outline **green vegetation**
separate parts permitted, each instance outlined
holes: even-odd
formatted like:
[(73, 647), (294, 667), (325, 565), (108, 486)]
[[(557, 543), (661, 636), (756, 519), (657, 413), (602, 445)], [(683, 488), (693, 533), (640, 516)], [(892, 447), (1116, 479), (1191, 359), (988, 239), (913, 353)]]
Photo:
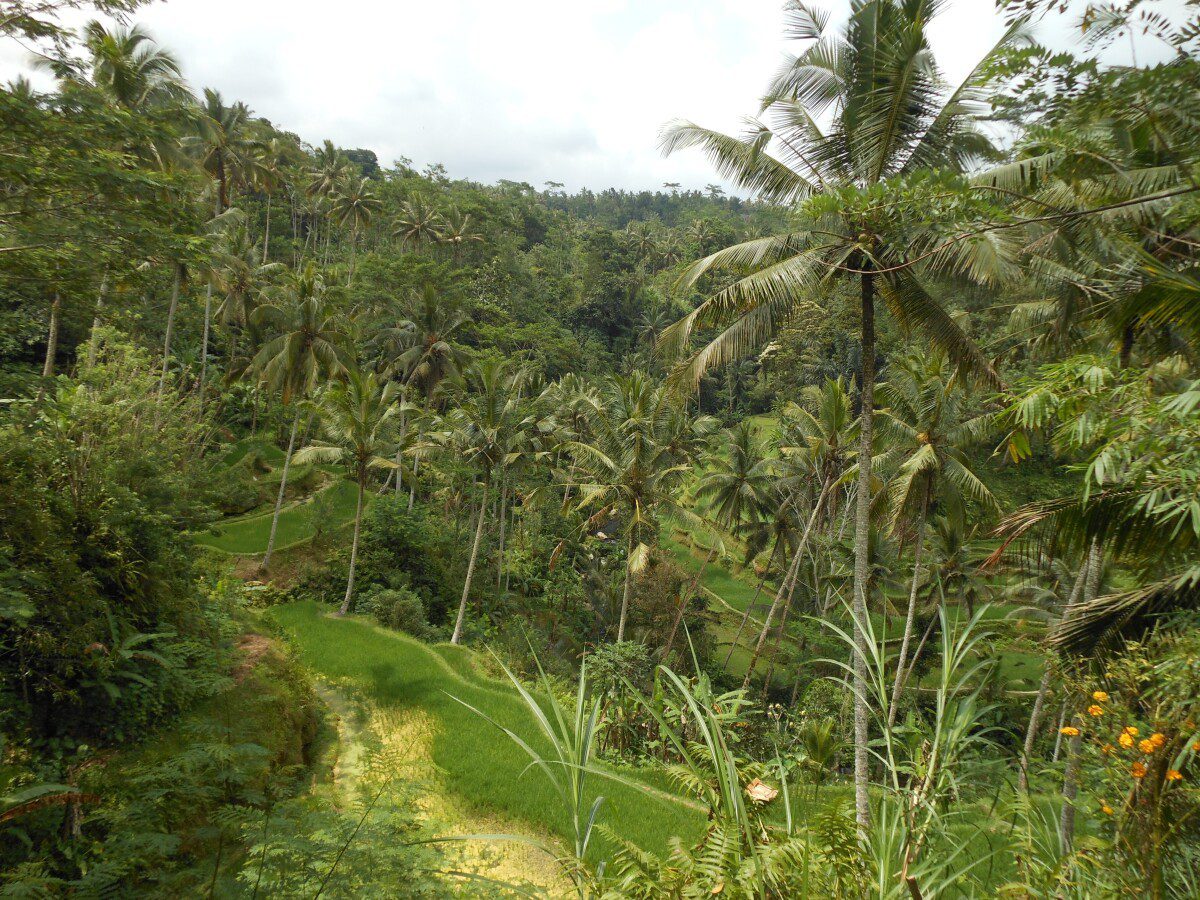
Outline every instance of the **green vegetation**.
[[(325, 141), (315, 146), (216, 91), (186, 84), (183, 63), (129, 20), (141, 0), (14, 0), (0, 14), (0, 40), (38, 51), (43, 75), (0, 90), (0, 896), (575, 896), (597, 900), (668, 898), (1193, 897), (1200, 895), (1200, 143), (1200, 6), (1142, 0), (1070, 10), (1048, 0), (999, 0), (1007, 31), (957, 86), (938, 67), (938, 3), (850, 0), (847, 16), (787, 0), (787, 35), (800, 44), (763, 92), (751, 131), (736, 137), (677, 120), (660, 137), (667, 155), (699, 148), (734, 190), (563, 191), (561, 184), (481, 183)], [(1079, 40), (1051, 50), (1036, 40), (1057, 19)], [(72, 33), (62, 23), (81, 8), (105, 15)]]

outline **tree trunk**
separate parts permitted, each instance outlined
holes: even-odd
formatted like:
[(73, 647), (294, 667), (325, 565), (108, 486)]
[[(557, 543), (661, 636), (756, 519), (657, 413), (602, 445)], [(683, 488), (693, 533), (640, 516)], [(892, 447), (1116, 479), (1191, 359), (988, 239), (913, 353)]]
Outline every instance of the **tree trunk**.
[(870, 827), (868, 732), (869, 716), (867, 705), (867, 657), (865, 625), (867, 620), (870, 570), (869, 548), (871, 499), (870, 486), (873, 443), (873, 419), (875, 364), (874, 302), (874, 275), (865, 273), (860, 280), (862, 320), (861, 326), (860, 415), (860, 435), (854, 541), (853, 611), (855, 619), (855, 650), (853, 662), (854, 708), (854, 767), (856, 820), (863, 833)]
[(89, 346), (87, 359), (89, 367), (93, 367), (97, 361), (99, 345), (99, 330), (103, 325), (101, 315), (109, 277), (106, 269), (101, 281), (97, 297), (93, 321), (89, 341)]
[(161, 371), (156, 404), (161, 404), (164, 395), (170, 357), (170, 350), (174, 326), (174, 321), (178, 305), (182, 276), (182, 265), (177, 263), (175, 268), (165, 330), (162, 366)]
[[(411, 513), (414, 507), (416, 484), (419, 472), (419, 457), (414, 457), (414, 461), (412, 473), (412, 479), (410, 483), (407, 511)], [(423, 417), (418, 429), (418, 445), (423, 441), (424, 427), (425, 421)], [(428, 412), (428, 405), (425, 411)]]
[(266, 550), (260, 569), (265, 572), (267, 570), (274, 547), (278, 522), (284, 498), (291, 459), (293, 454), (300, 416), (300, 411), (297, 407), (293, 420), (278, 493)]
[[(778, 654), (786, 634), (786, 627), (794, 600), (794, 596), (799, 579), (799, 570), (793, 580), (787, 596), (785, 599), (776, 636), (769, 656), (770, 662), (764, 680), (763, 698), (765, 703), (768, 695), (770, 686), (773, 680)], [(803, 649), (803, 637), (800, 644)]]
[(407, 407), (403, 406), (400, 415), (399, 440), (396, 453), (395, 490), (395, 497), (398, 502), (402, 492), (403, 482), (401, 473), (402, 471), (402, 457), (403, 445), (406, 434), (406, 429)]
[(662, 657), (663, 665), (669, 658), (678, 629), (682, 621), (687, 604), (694, 595), (699, 584), (708, 566), (716, 554), (716, 545), (710, 550), (700, 568), (685, 592), (681, 592), (678, 607), (665, 646)]
[(59, 339), (61, 310), (61, 295), (56, 290), (51, 306), (48, 326), (46, 350), (42, 374), (42, 379), (48, 379), (54, 376)]
[(486, 478), (483, 483), (483, 497), (480, 504), (478, 519), (467, 571), (462, 595), (451, 642), (456, 645), (460, 643), (472, 579), (476, 563), (486, 516), (487, 500), (489, 482)]
[(344, 617), (349, 612), (353, 598), (356, 565), (359, 542), (364, 491), (365, 476), (360, 475), (358, 482), (357, 501), (347, 584), (345, 596), (337, 614)]
[(932, 485), (926, 482), (919, 515), (914, 553), (912, 581), (901, 645), (897, 661), (893, 691), (888, 716), (889, 728), (894, 725), (900, 697), (907, 675), (905, 668), (908, 657), (908, 649), (912, 636), (919, 583), (921, 575), (921, 566), (928, 507)]
[[(1073, 849), (1073, 844), (1075, 821), (1075, 804), (1078, 788), (1078, 778), (1081, 761), (1082, 729), (1078, 727), (1081, 723), (1077, 723), (1077, 733), (1071, 736), (1068, 747), (1068, 756), (1062, 792), (1063, 803), (1060, 821), (1060, 829), (1063, 853), (1070, 853)], [(1082, 602), (1085, 606), (1095, 599), (1098, 593), (1102, 567), (1102, 551), (1097, 542), (1093, 540), (1089, 552)]]
[(799, 574), (799, 566), (805, 552), (809, 538), (817, 519), (825, 497), (831, 486), (827, 479), (814, 506), (806, 525), (787, 575), (781, 584), (769, 609), (752, 654), (742, 685), (742, 691), (747, 690), (755, 667), (765, 644), (773, 619), (785, 596), (789, 595)]
[(624, 640), (624, 635), (627, 618), (628, 609), (631, 597), (632, 581), (632, 556), (634, 543), (632, 530), (627, 538), (627, 557), (622, 600), (619, 618), (617, 641), (620, 642)]
[(201, 354), (201, 366), (199, 386), (199, 393), (201, 404), (203, 404), (207, 369), (208, 352), (211, 324), (212, 287), (211, 281), (206, 288)]
[(763, 587), (777, 556), (780, 543), (780, 539), (777, 535), (767, 566), (759, 580), (754, 596), (748, 604), (739, 624), (739, 627), (732, 641), (723, 666), (723, 670), (727, 670), (733, 654), (739, 642), (750, 616), (751, 611), (761, 593)]
[(499, 529), (496, 576), (497, 595), (501, 595), (504, 565), (506, 530), (506, 506), (508, 486), (507, 481), (507, 472), (502, 478), (499, 500)]
[(264, 241), (262, 257), (262, 265), (268, 264), (268, 258), (270, 235), (270, 222), (271, 204), (272, 194), (268, 192), (266, 198), (266, 203), (264, 229)]
[[(1028, 770), (1037, 736), (1045, 709), (1045, 704), (1053, 674), (1053, 668), (1047, 664), (1040, 682), (1028, 725), (1019, 766), (1018, 787), (1021, 792), (1028, 792)], [(1090, 565), (1090, 552), (1085, 558), (1063, 610), (1062, 618), (1068, 613), (1078, 600), (1084, 588)]]

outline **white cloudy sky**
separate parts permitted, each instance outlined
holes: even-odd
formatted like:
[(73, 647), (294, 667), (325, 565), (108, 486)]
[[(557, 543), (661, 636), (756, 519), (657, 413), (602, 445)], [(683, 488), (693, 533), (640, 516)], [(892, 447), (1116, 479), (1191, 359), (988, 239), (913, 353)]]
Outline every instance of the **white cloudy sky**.
[[(699, 187), (715, 179), (703, 158), (695, 151), (664, 159), (656, 148), (658, 130), (673, 117), (736, 131), (788, 48), (781, 34), (783, 0), (338, 0), (172, 0), (142, 9), (137, 19), (180, 58), (193, 87), (212, 86), (314, 144), (327, 137), (342, 146), (372, 148), (385, 164), (405, 155), (419, 166), (441, 161), (453, 177), (564, 182), (567, 186), (653, 188), (668, 180)], [(931, 35), (940, 61), (951, 77), (960, 75), (999, 38), (1003, 26), (990, 0), (951, 0)], [(25, 69), (25, 52), (0, 40), (0, 82)], [(844, 15), (846, 0), (815, 0)]]

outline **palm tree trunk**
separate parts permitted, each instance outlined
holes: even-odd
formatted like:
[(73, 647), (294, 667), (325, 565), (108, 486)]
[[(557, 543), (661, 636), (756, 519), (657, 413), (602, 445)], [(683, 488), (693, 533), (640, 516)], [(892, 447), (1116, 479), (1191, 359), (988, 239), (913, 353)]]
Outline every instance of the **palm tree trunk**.
[(662, 662), (665, 664), (669, 658), (678, 629), (682, 621), (687, 604), (694, 594), (708, 566), (716, 554), (716, 545), (710, 550), (699, 570), (690, 583), (686, 591), (680, 594), (678, 607), (663, 651)]
[(269, 190), (266, 197), (265, 219), (264, 226), (264, 241), (262, 257), (262, 265), (266, 265), (268, 261), (268, 257), (270, 237), (270, 224), (271, 202), (272, 196)]
[[(793, 580), (784, 604), (779, 624), (769, 657), (770, 661), (764, 680), (763, 699), (765, 704), (768, 695), (770, 686), (773, 680), (778, 654), (786, 634), (786, 627), (793, 604), (795, 591), (799, 580), (799, 571)], [(803, 647), (803, 638), (801, 643)]]
[[(414, 457), (414, 461), (408, 499), (407, 511), (411, 513), (414, 507), (416, 484), (419, 472), (419, 465), (420, 457)], [(418, 429), (418, 445), (423, 441), (424, 426), (425, 419), (423, 418)], [(425, 410), (428, 414), (428, 403)]]
[(48, 379), (54, 376), (59, 337), (61, 313), (61, 298), (60, 293), (56, 291), (51, 306), (48, 326), (46, 350), (42, 374), (42, 379)]
[[(1068, 756), (1062, 791), (1063, 801), (1060, 819), (1060, 831), (1063, 853), (1071, 853), (1073, 846), (1075, 819), (1075, 804), (1078, 788), (1078, 778), (1081, 761), (1082, 729), (1077, 727), (1077, 732), (1071, 736), (1068, 747)], [(1102, 550), (1094, 539), (1090, 547), (1082, 601), (1084, 606), (1094, 600), (1098, 593), (1102, 566)]]
[(351, 237), (350, 256), (350, 261), (348, 269), (347, 286), (348, 288), (352, 281), (354, 273), (356, 256), (357, 236), (357, 222), (352, 229)]
[(349, 612), (353, 597), (353, 593), (363, 505), (365, 475), (359, 474), (356, 510), (346, 592), (342, 604), (338, 611), (338, 616), (344, 616)]
[(483, 530), (486, 519), (487, 499), (489, 484), (489, 480), (485, 479), (483, 483), (483, 496), (480, 504), (478, 519), (464, 584), (463, 591), (451, 640), (451, 644), (460, 644), (472, 579), (478, 555)]
[[(1046, 663), (1028, 725), (1019, 766), (1018, 785), (1020, 792), (1028, 792), (1028, 770), (1041, 721), (1044, 714), (1045, 703), (1053, 676), (1053, 667)], [(1081, 567), (1063, 611), (1064, 617), (1077, 602), (1084, 588), (1089, 569), (1090, 552)]]
[(772, 552), (765, 570), (760, 578), (754, 595), (748, 604), (739, 623), (739, 627), (732, 641), (723, 666), (723, 671), (728, 669), (733, 654), (739, 642), (750, 616), (751, 611), (761, 593), (763, 587), (777, 556), (781, 538), (777, 536), (774, 542)]
[(865, 832), (870, 824), (869, 782), (867, 684), (867, 655), (865, 626), (867, 621), (870, 569), (869, 548), (870, 526), (870, 486), (873, 443), (873, 415), (875, 370), (874, 275), (862, 274), (860, 283), (861, 295), (860, 445), (859, 450), (854, 542), (853, 612), (855, 619), (855, 650), (853, 663), (854, 709), (854, 756), (855, 812), (860, 831)]
[(897, 661), (894, 684), (888, 715), (889, 728), (894, 725), (900, 697), (907, 675), (905, 667), (908, 659), (908, 651), (912, 636), (917, 598), (921, 575), (921, 566), (928, 507), (932, 484), (926, 483), (924, 491), (917, 526), (913, 565), (912, 581), (901, 645)]
[(499, 502), (499, 530), (496, 577), (497, 595), (501, 594), (504, 566), (506, 530), (506, 505), (508, 488), (507, 479), (507, 473), (502, 478)]
[(632, 557), (634, 542), (632, 528), (627, 539), (627, 557), (623, 589), (623, 594), (619, 618), (617, 640), (619, 642), (623, 641), (627, 618), (628, 608), (630, 603), (632, 586)]
[(158, 388), (156, 405), (160, 405), (164, 394), (170, 358), (170, 350), (173, 333), (175, 316), (177, 310), (182, 278), (182, 265), (177, 263), (175, 267), (165, 331), (162, 366)]
[(203, 404), (205, 389), (211, 321), (212, 286), (211, 281), (206, 288), (201, 354), (201, 366), (199, 386), (199, 393), (201, 404)]
[(103, 326), (101, 315), (109, 276), (106, 268), (100, 284), (96, 302), (94, 316), (89, 341), (89, 346), (87, 359), (89, 367), (95, 366), (97, 360), (99, 345), (99, 329)]
[(789, 596), (799, 573), (800, 563), (804, 555), (808, 541), (819, 514), (830, 485), (827, 479), (814, 506), (806, 525), (787, 575), (777, 591), (772, 605), (769, 609), (753, 651), (742, 685), (742, 691), (748, 690), (751, 677), (764, 647), (775, 615), (786, 596)]
[(297, 406), (291, 427), (289, 441), (282, 473), (266, 551), (260, 568), (263, 572), (267, 570), (274, 547), (279, 518), (285, 494), (288, 474), (300, 418), (300, 410)]

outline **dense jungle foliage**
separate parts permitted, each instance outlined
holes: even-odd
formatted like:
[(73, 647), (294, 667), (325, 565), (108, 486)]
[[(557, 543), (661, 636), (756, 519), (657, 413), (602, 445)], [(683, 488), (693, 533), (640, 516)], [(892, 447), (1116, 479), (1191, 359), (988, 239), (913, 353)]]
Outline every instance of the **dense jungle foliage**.
[[(664, 153), (704, 152), (724, 188), (567, 191), (558, 182), (481, 184), (328, 141), (313, 145), (232, 98), (184, 82), (179, 59), (133, 22), (140, 0), (17, 0), (0, 4), (0, 37), (36, 49), (54, 89), (14, 80), (0, 95), (0, 896), (1041, 897), (1196, 897), (1200, 892), (1200, 13), (1196, 0), (1079, 5), (1000, 0), (1008, 31), (960, 84), (946, 81), (928, 38), (937, 0), (852, 0), (845, 23), (796, 0), (783, 9), (796, 51), (766, 88), (745, 134), (727, 135), (684, 120), (663, 126)], [(1037, 42), (1046, 22), (1072, 27), (1069, 52)], [(1155, 50), (1118, 66), (1105, 51), (1126, 41)], [(100, 17), (76, 32), (61, 14), (82, 10)]]

